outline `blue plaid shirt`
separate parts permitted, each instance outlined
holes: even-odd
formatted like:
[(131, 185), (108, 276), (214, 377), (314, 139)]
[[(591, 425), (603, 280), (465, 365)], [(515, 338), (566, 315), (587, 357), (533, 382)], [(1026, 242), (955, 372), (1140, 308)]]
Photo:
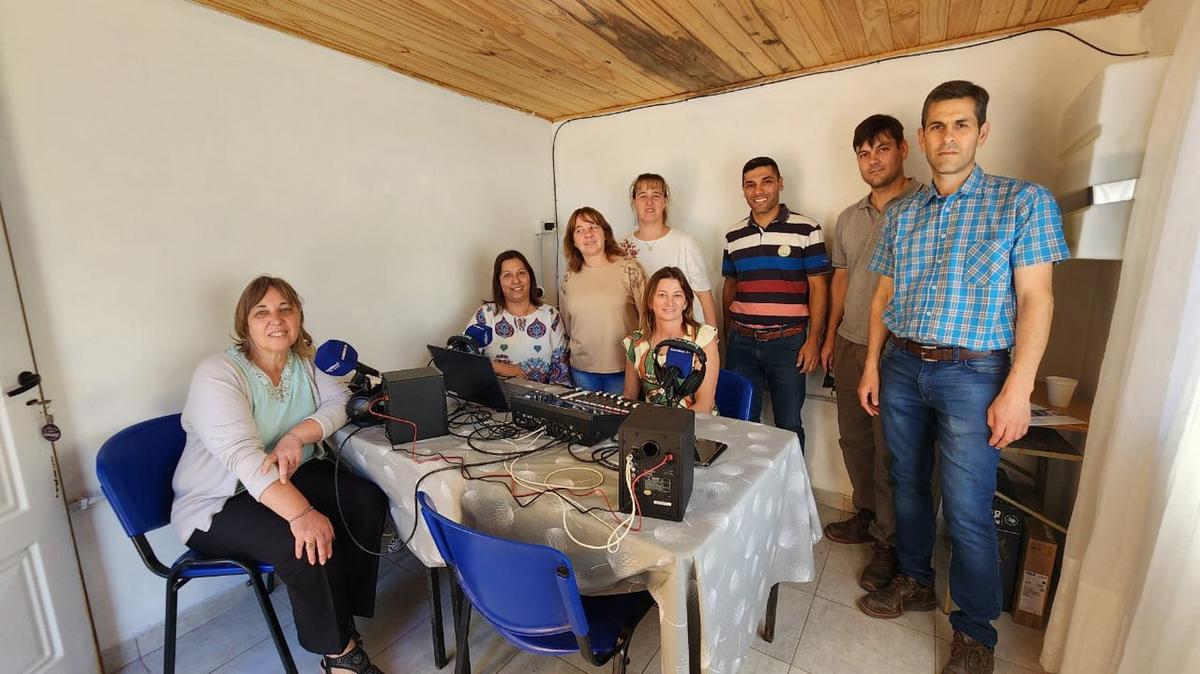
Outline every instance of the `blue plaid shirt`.
[(894, 335), (921, 343), (984, 350), (1012, 348), (1015, 340), (1016, 297), (1013, 280), (1013, 268), (1067, 259), (1069, 252), (1063, 236), (1060, 210), (1047, 189), (1029, 182), (985, 174), (978, 165), (955, 193), (941, 197), (932, 183), (888, 209), (887, 219), (867, 268), (894, 280), (894, 296), (882, 319)]

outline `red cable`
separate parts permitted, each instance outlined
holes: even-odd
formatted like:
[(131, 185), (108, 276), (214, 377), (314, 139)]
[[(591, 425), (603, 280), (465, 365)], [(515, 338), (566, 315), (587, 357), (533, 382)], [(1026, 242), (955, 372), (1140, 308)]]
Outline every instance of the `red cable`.
[[(375, 407), (378, 403), (390, 401), (389, 397), (376, 398), (367, 409), (371, 415), (411, 426), (413, 430), (413, 440), (408, 453), (415, 463), (426, 463), (437, 460), (447, 463), (457, 463), (461, 468), (466, 462), (462, 457), (445, 455), (439, 452), (428, 454), (417, 454), (415, 446), (418, 435), (418, 427), (416, 423), (408, 419), (396, 417), (376, 411)], [(586, 491), (564, 487), (552, 487), (542, 491), (533, 491), (519, 495), (516, 490), (516, 483), (511, 474), (489, 474), (473, 477), (465, 471), (468, 479), (495, 477), (507, 479), (503, 484), (515, 500), (521, 497), (535, 496), (550, 491), (566, 491), (574, 496), (581, 497), (597, 494), (601, 496), (614, 520), (620, 524), (621, 520), (606, 493), (598, 488), (592, 488)], [(635, 477), (630, 486), (632, 490), (636, 490), (637, 482), (664, 465), (674, 457), (668, 453), (658, 464)], [(639, 503), (635, 491), (631, 506), (634, 514), (638, 519), (637, 527), (632, 527), (629, 531), (641, 531), (643, 520), (640, 510)], [(417, 457), (426, 457), (424, 460)]]
[[(413, 461), (420, 464), (440, 460), (447, 463), (456, 464), (460, 466), (465, 464), (465, 460), (461, 457), (444, 455), (439, 452), (434, 452), (430, 454), (418, 454), (415, 447), (419, 432), (417, 424), (410, 420), (389, 415), (374, 410), (375, 405), (381, 402), (386, 402), (390, 399), (385, 396), (375, 400), (368, 409), (369, 413), (377, 417), (406, 424), (413, 428), (413, 438), (409, 453)], [(417, 457), (427, 457), (422, 459)]]

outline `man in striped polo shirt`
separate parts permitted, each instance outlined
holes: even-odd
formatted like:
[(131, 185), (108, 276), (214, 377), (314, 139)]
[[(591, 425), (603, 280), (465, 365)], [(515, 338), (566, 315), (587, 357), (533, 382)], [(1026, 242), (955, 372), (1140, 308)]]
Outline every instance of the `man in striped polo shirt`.
[(726, 231), (722, 265), (724, 284), (722, 296), (726, 326), (726, 367), (749, 378), (756, 390), (750, 420), (760, 421), (764, 389), (770, 391), (776, 426), (796, 432), (803, 452), (806, 440), (800, 416), (806, 390), (806, 375), (818, 365), (828, 297), (828, 276), (832, 270), (820, 226), (812, 219), (791, 211), (778, 200), (784, 184), (776, 162), (767, 156), (749, 160), (742, 169), (742, 187), (751, 213)]

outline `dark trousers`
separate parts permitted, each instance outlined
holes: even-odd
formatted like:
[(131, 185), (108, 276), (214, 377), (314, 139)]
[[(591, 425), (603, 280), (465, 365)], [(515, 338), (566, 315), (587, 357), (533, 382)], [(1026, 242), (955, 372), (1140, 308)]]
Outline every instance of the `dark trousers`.
[(849, 341), (838, 335), (835, 341), (834, 361), (836, 401), (839, 429), (839, 443), (853, 490), (853, 501), (855, 509), (872, 511), (875, 516), (869, 532), (878, 542), (894, 546), (896, 521), (890, 474), (891, 458), (884, 437), (881, 417), (868, 415), (859, 402), (857, 387), (865, 366), (867, 347)]
[[(216, 514), (208, 531), (195, 530), (188, 542), (188, 546), (206, 554), (239, 556), (273, 564), (278, 576), (287, 587), (300, 643), (308, 651), (321, 654), (341, 653), (349, 642), (352, 616), (370, 617), (374, 612), (379, 557), (359, 549), (349, 534), (370, 550), (378, 552), (388, 506), (387, 498), (375, 484), (344, 469), (338, 470), (336, 494), (334, 484), (334, 464), (328, 460), (313, 459), (301, 466), (290, 481), (317, 510), (330, 519), (334, 529), (333, 554), (324, 566), (295, 558), (295, 539), (286, 521), (245, 492), (230, 498), (221, 511)], [(339, 496), (345, 523), (338, 511)]]
[(805, 435), (801, 419), (801, 411), (806, 395), (806, 376), (796, 365), (799, 350), (805, 341), (807, 332), (767, 341), (758, 341), (731, 329), (728, 333), (726, 348), (726, 367), (748, 378), (755, 390), (749, 420), (757, 422), (761, 420), (763, 392), (770, 391), (776, 427), (796, 432), (803, 453), (805, 445)]
[(892, 473), (897, 524), (896, 543), (900, 571), (926, 585), (933, 581), (932, 558), (935, 534), (932, 482), (936, 452), (940, 461), (943, 512), (951, 540), (950, 594), (958, 608), (949, 618), (952, 627), (989, 647), (994, 647), (998, 636), (991, 622), (1000, 616), (1002, 597), (998, 545), (992, 507), (1000, 451), (988, 445), (987, 410), (1001, 388), (1010, 368), (1007, 352), (972, 360), (928, 362), (888, 343), (881, 364), (881, 416), (892, 458)]

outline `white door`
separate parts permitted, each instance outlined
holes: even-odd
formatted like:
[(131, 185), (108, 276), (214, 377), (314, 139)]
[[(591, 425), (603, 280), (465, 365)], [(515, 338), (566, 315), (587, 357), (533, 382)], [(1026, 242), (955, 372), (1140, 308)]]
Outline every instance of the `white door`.
[(41, 408), (25, 403), (39, 399), (39, 386), (10, 397), (7, 393), (19, 388), (19, 374), (35, 370), (3, 224), (0, 217), (0, 311), (0, 671), (76, 674), (99, 671), (94, 638), (85, 598), (64, 495), (56, 490), (53, 448), (41, 435)]

